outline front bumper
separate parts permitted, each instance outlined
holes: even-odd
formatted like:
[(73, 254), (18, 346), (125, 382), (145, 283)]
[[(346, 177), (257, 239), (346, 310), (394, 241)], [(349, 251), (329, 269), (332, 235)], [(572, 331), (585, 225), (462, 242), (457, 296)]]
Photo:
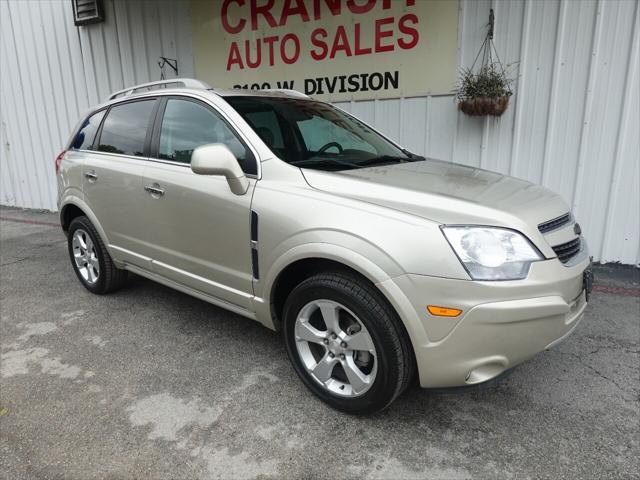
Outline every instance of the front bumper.
[[(554, 345), (569, 335), (580, 322), (587, 304), (587, 299), (583, 285), (583, 272), (590, 266), (590, 259), (586, 258), (568, 267), (555, 259), (533, 263), (527, 280), (494, 282), (449, 279), (409, 274), (394, 278), (383, 283), (394, 282), (392, 289), (388, 283), (385, 287), (390, 292), (401, 293), (407, 300), (394, 302), (411, 336), (417, 361), (421, 387), (442, 388), (481, 383), (530, 358), (539, 352)], [(428, 313), (426, 306), (430, 304), (462, 309), (463, 313), (456, 318), (437, 317)]]

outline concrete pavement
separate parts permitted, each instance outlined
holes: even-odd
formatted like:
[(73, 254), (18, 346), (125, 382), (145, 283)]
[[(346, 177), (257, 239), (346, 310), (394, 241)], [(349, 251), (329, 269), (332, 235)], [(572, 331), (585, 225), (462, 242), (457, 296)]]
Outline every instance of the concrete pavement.
[(639, 349), (640, 327), (639, 270), (598, 268), (597, 288), (582, 325), (564, 343), (524, 364), (493, 386), (456, 393), (434, 393), (413, 387), (384, 412), (367, 418), (350, 417), (326, 407), (306, 390), (290, 366), (279, 335), (251, 321), (136, 276), (125, 289), (109, 296), (93, 296), (79, 284), (68, 261), (65, 239), (53, 214), (0, 209), (0, 477), (8, 479), (167, 478), (379, 478), (383, 479), (638, 478), (640, 383)]

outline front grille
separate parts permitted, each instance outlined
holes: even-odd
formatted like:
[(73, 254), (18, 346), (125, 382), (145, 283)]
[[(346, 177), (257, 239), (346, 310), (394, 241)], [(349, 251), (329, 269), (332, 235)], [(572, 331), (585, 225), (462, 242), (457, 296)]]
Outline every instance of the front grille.
[(553, 247), (552, 247), (558, 258), (562, 263), (566, 263), (572, 258), (580, 251), (581, 245), (581, 240), (579, 236), (573, 240)]
[(538, 228), (541, 233), (544, 234), (559, 228), (571, 222), (572, 218), (570, 213), (566, 213), (566, 214), (538, 225)]

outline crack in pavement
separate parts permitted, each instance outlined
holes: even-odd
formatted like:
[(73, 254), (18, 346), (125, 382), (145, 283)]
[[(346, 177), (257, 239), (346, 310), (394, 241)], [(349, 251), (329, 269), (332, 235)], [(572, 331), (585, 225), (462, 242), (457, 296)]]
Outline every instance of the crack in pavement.
[(17, 260), (6, 263), (0, 264), (0, 267), (3, 267), (11, 265), (25, 261), (33, 258), (33, 256), (29, 256)]
[[(0, 264), (0, 267), (3, 267), (11, 265), (22, 262), (28, 260), (41, 258), (36, 255), (31, 255), (14, 261)], [(34, 248), (47, 248), (57, 246), (61, 244), (66, 244), (66, 240), (59, 240), (57, 241), (40, 245), (35, 245)]]
[[(568, 352), (564, 352), (555, 350), (549, 350), (550, 353), (556, 353), (563, 356), (570, 356), (577, 359), (580, 364), (593, 372), (598, 376), (608, 381), (614, 385), (622, 392), (625, 394), (630, 393), (625, 389), (613, 379), (608, 377), (594, 367), (588, 364), (577, 354), (572, 353)], [(637, 401), (637, 400), (624, 398), (631, 401)]]
[(592, 351), (589, 352), (589, 355), (595, 354), (601, 351), (602, 350), (615, 350), (630, 354), (640, 354), (640, 350), (636, 350), (625, 348), (621, 348), (618, 346), (601, 346)]

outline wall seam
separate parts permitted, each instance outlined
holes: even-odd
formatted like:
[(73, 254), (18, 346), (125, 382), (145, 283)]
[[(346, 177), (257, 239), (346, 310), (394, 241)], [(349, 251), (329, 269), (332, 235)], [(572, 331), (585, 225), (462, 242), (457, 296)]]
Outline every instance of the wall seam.
[[(18, 89), (21, 93), (21, 98), (23, 106), (24, 116), (28, 110), (26, 100), (26, 95), (24, 90), (25, 86), (19, 60), (16, 70), (18, 74), (18, 78), (19, 84)], [(31, 189), (31, 185), (27, 185), (28, 197), (36, 205), (44, 205), (44, 199), (39, 188), (36, 195)], [(16, 42), (16, 37), (14, 25), (14, 16), (11, 12), (11, 2), (8, 2), (7, 7), (8, 7), (9, 21), (14, 47)], [(29, 135), (29, 142), (31, 150), (31, 154), (35, 157), (36, 153), (35, 145), (33, 143), (33, 137)], [(32, 178), (36, 178), (36, 185), (40, 184), (39, 176), (36, 168), (35, 170), (34, 168)], [(30, 162), (25, 158), (27, 169), (29, 169)], [(35, 202), (37, 196), (39, 203)], [(16, 50), (16, 56), (18, 55)]]
[(425, 127), (424, 150), (424, 155), (425, 157), (429, 156), (430, 139), (431, 119), (431, 101), (432, 97), (427, 95), (426, 99), (425, 112)]
[(115, 6), (115, 2), (111, 2), (114, 21), (114, 23), (116, 38), (117, 49), (119, 62), (121, 66), (120, 70), (121, 76), (122, 88), (127, 88), (124, 71), (123, 57), (121, 49), (121, 42), (116, 13)]
[(522, 122), (522, 111), (523, 95), (525, 94), (526, 80), (526, 64), (528, 48), (531, 7), (532, 0), (524, 0), (523, 16), (520, 49), (520, 58), (518, 72), (519, 78), (516, 91), (517, 95), (515, 102), (515, 110), (513, 132), (511, 147), (510, 164), (509, 171), (510, 175), (514, 176), (519, 162), (518, 154), (520, 146), (520, 130)]
[(564, 45), (564, 38), (562, 34), (566, 20), (567, 0), (560, 0), (559, 17), (556, 27), (556, 35), (552, 71), (551, 90), (548, 103), (548, 120), (545, 131), (545, 141), (541, 177), (541, 182), (544, 186), (549, 184), (549, 165), (551, 156), (550, 152), (553, 145), (554, 132), (556, 123), (557, 109), (558, 84), (560, 75), (559, 69), (562, 49)]
[[(617, 199), (618, 190), (611, 187), (620, 183), (621, 171), (620, 165), (622, 162), (620, 157), (623, 143), (626, 139), (626, 125), (630, 112), (629, 101), (623, 101), (618, 123), (618, 128), (611, 181), (609, 184), (609, 193), (607, 200), (605, 223), (602, 233), (600, 257), (604, 259), (609, 245), (609, 233), (614, 216), (613, 207), (616, 203)], [(638, 53), (638, 16), (639, 7), (637, 1), (635, 7), (633, 29), (631, 33), (631, 46), (627, 61), (627, 71), (625, 76), (624, 99), (629, 99), (631, 96), (632, 80), (635, 76), (638, 63), (637, 59)]]
[[(459, 15), (458, 22), (458, 74), (462, 70), (463, 60), (464, 62), (463, 56), (462, 45), (464, 40), (465, 20), (466, 11), (468, 7), (467, 0), (460, 0), (458, 8)], [(454, 161), (456, 157), (456, 152), (458, 132), (460, 128), (460, 117), (461, 115), (457, 109), (457, 103), (455, 95), (453, 98), (453, 103), (456, 108), (456, 127), (454, 130), (452, 137), (451, 154), (448, 161)]]
[(572, 209), (576, 214), (579, 207), (579, 203), (582, 192), (582, 183), (584, 175), (585, 149), (586, 151), (587, 134), (590, 129), (590, 120), (593, 103), (593, 91), (595, 79), (595, 72), (598, 59), (603, 18), (603, 0), (598, 0), (596, 8), (596, 15), (594, 21), (590, 62), (585, 95), (585, 107), (583, 111), (582, 126), (580, 136), (580, 143), (578, 149), (578, 162), (574, 179), (574, 185), (572, 203)]

